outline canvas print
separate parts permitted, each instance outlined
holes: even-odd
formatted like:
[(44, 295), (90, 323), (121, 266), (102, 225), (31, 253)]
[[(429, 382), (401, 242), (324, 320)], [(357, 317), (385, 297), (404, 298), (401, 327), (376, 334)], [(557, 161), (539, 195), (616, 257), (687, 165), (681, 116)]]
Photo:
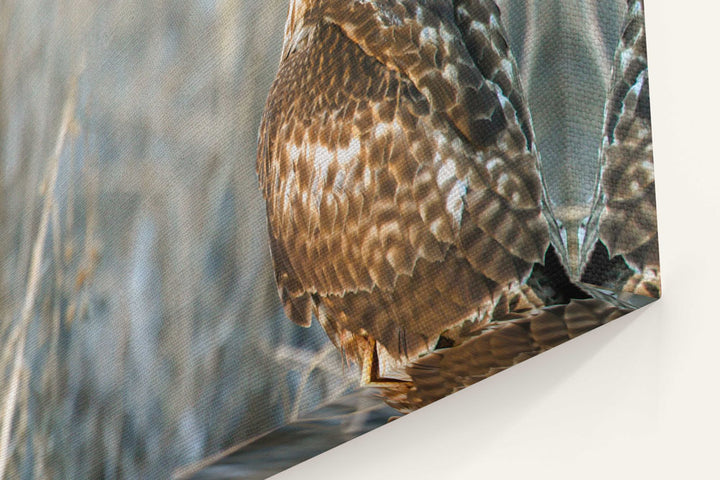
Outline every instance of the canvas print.
[(265, 478), (361, 434), (436, 401), (658, 299), (661, 293), (643, 0), (418, 0), (122, 1), (107, 6), (76, 0), (72, 2), (6, 2), (0, 13), (0, 478)]

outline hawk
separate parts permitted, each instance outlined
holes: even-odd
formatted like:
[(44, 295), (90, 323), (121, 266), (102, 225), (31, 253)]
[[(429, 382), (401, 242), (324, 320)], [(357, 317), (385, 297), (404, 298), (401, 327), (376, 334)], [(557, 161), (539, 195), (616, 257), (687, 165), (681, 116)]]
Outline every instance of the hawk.
[[(258, 176), (266, 203), (271, 253), (278, 290), (288, 318), (307, 327), (315, 316), (336, 346), (361, 366), (362, 383), (380, 388), (389, 404), (402, 411), (413, 410), (628, 312), (622, 301), (579, 288), (579, 278), (569, 279), (554, 252), (567, 259), (569, 249), (547, 199), (530, 116), (497, 6), (493, 0), (291, 0), (279, 69), (267, 100), (259, 133)], [(583, 264), (593, 278), (593, 248), (621, 223), (633, 220), (619, 212), (641, 200), (613, 196), (613, 182), (599, 183), (593, 216), (582, 228), (594, 227), (595, 243), (586, 235)], [(604, 179), (614, 176), (613, 150), (645, 148), (622, 140), (633, 130), (631, 113), (621, 108), (643, 92), (627, 74), (613, 98), (622, 113), (608, 120), (608, 130), (625, 132), (606, 139)], [(612, 253), (629, 253), (643, 247), (621, 239), (608, 245)], [(643, 261), (633, 262), (622, 271), (632, 270), (642, 276)]]

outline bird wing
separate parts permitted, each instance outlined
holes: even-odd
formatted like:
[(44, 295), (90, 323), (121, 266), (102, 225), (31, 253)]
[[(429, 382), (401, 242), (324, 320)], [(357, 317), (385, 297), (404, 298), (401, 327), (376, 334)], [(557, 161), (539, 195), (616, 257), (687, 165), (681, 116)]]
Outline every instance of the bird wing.
[[(266, 203), (276, 281), (289, 318), (302, 325), (309, 325), (313, 308), (324, 307), (335, 325), (325, 330), (366, 331), (395, 355), (412, 351), (485, 303), (492, 303), (509, 285), (524, 281), (534, 261), (541, 260), (548, 243), (547, 226), (541, 215), (541, 186), (526, 109), (517, 114), (521, 103), (513, 74), (503, 74), (507, 62), (493, 15), (489, 15), (485, 26), (494, 58), (478, 44), (474, 58), (464, 44), (462, 25), (454, 24), (455, 11), (432, 3), (327, 1), (305, 15), (304, 39), (284, 58), (268, 98), (259, 137), (258, 172)], [(477, 7), (488, 2), (455, 2)]]
[(607, 100), (603, 144), (601, 151), (601, 165), (597, 192), (589, 223), (585, 244), (586, 258), (590, 258), (590, 254), (599, 238), (607, 248), (610, 257), (620, 256), (633, 271), (634, 275), (619, 289), (658, 298), (660, 293), (659, 264), (653, 159), (645, 28), (642, 0), (628, 0), (628, 9), (625, 25), (615, 57), (611, 89)]

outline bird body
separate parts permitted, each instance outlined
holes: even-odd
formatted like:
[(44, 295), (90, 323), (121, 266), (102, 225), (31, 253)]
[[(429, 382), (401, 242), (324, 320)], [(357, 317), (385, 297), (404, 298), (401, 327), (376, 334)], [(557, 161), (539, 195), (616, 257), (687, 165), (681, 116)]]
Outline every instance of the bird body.
[[(617, 316), (618, 308), (603, 309), (600, 300), (578, 298), (558, 311), (542, 310), (547, 304), (527, 282), (535, 266), (544, 262), (554, 227), (546, 196), (529, 113), (496, 5), (492, 0), (377, 0), (293, 0), (290, 6), (281, 62), (267, 101), (259, 135), (258, 174), (267, 209), (271, 251), (279, 293), (289, 319), (307, 327), (314, 315), (336, 345), (362, 366), (363, 383), (382, 388), (389, 403), (402, 410), (412, 410), (435, 399), (434, 392), (469, 384), (572, 336), (570, 310), (603, 311), (591, 323), (595, 326)], [(455, 368), (444, 368), (436, 356), (475, 351), (480, 344), (504, 358), (460, 375)], [(549, 342), (538, 342), (538, 322), (553, 317), (544, 324), (562, 332)], [(430, 376), (444, 385), (439, 390), (427, 385)], [(526, 340), (523, 352), (512, 347), (522, 336)]]

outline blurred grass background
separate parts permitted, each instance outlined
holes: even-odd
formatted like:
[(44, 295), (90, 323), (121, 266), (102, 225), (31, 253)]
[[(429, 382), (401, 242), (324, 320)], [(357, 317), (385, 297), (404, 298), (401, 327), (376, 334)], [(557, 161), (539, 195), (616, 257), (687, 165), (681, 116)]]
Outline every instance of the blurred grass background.
[[(264, 209), (255, 174), (256, 139), (261, 112), (279, 60), (288, 0), (160, 0), (153, 2), (126, 0), (102, 4), (88, 0), (0, 0), (0, 478), (167, 478), (171, 472), (281, 425), (354, 388), (357, 376), (341, 359), (317, 323), (307, 330), (295, 326), (282, 315), (271, 271)], [(593, 192), (605, 94), (626, 1), (585, 2), (581, 0), (501, 0), (500, 4), (531, 108), (545, 175), (553, 201), (560, 205), (581, 205)]]
[(122, 1), (109, 4), (87, 1), (9, 1), (0, 2), (0, 346), (0, 477), (13, 478), (166, 478), (171, 471), (284, 423), (354, 385), (354, 377), (316, 323), (309, 331), (295, 326), (282, 315), (271, 270), (264, 211), (255, 173), (255, 148), (260, 115), (279, 60), (287, 1)]

